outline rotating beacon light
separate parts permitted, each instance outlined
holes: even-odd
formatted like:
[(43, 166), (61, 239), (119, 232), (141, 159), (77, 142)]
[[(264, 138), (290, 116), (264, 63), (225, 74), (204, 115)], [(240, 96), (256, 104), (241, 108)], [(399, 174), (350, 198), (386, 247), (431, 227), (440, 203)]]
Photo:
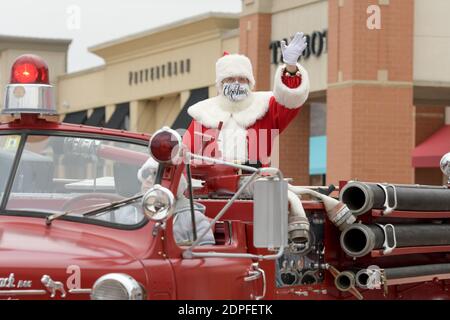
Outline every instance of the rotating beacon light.
[(49, 82), (49, 75), (48, 66), (43, 59), (35, 55), (28, 54), (17, 57), (12, 66), (11, 71), (10, 83), (6, 87), (5, 94), (4, 109), (2, 113), (12, 114), (33, 113), (51, 115), (56, 114), (56, 109), (54, 99), (53, 87)]

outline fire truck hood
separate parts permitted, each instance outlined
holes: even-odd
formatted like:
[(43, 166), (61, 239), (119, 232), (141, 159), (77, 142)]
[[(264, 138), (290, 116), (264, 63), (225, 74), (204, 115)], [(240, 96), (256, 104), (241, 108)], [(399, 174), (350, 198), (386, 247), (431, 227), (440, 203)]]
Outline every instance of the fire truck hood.
[[(81, 223), (58, 220), (53, 222), (51, 226), (46, 226), (43, 218), (0, 216), (0, 293), (5, 290), (18, 289), (19, 281), (32, 281), (32, 289), (43, 289), (42, 277), (47, 274), (52, 280), (61, 282), (69, 289), (78, 283), (81, 287), (90, 289), (95, 281), (101, 276), (108, 273), (124, 273), (131, 276), (141, 283), (145, 285), (146, 281), (146, 275), (139, 256), (151, 250), (151, 241), (140, 240), (151, 238), (151, 233), (148, 229), (148, 225), (136, 230), (120, 230)], [(12, 280), (7, 280), (13, 274), (15, 287), (8, 286)]]

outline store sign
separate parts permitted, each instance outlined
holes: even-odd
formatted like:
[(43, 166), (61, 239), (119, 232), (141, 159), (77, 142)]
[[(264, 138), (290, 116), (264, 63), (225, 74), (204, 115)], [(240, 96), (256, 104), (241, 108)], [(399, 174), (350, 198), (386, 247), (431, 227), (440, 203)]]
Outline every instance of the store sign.
[(187, 58), (179, 61), (170, 61), (164, 64), (159, 65), (148, 68), (135, 71), (129, 71), (128, 81), (130, 86), (135, 85), (146, 82), (153, 81), (168, 77), (174, 77), (186, 73), (190, 73), (191, 69), (191, 59)]
[[(306, 35), (308, 46), (301, 57), (300, 57), (299, 61), (303, 59), (306, 60), (313, 56), (318, 58), (327, 52), (327, 37), (328, 29), (323, 31), (314, 31), (312, 34)], [(276, 64), (282, 63), (281, 44), (281, 40), (277, 40), (271, 42), (269, 48), (272, 52), (271, 63)], [(283, 39), (288, 45), (289, 41), (285, 38)]]

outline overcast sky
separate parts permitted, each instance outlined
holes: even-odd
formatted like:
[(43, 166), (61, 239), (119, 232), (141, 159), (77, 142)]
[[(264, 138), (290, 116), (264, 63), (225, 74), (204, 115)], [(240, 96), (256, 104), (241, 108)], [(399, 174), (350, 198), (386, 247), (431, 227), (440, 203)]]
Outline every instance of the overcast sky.
[(0, 0), (0, 34), (32, 37), (73, 39), (69, 52), (68, 68), (69, 72), (77, 71), (102, 64), (103, 60), (87, 51), (88, 47), (107, 41), (179, 20), (211, 11), (237, 13), (241, 10), (241, 0), (56, 0), (18, 0), (10, 1)]

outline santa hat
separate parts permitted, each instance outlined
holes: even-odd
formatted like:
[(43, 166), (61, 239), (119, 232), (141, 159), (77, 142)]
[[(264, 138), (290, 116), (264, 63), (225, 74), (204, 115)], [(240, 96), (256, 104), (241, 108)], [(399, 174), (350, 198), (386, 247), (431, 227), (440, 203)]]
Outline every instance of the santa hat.
[(251, 62), (249, 58), (243, 55), (237, 54), (231, 54), (225, 53), (223, 57), (219, 58), (216, 63), (216, 85), (220, 86), (223, 80), (229, 77), (244, 77), (248, 79), (252, 88), (255, 84), (255, 80), (253, 75), (252, 66)]

